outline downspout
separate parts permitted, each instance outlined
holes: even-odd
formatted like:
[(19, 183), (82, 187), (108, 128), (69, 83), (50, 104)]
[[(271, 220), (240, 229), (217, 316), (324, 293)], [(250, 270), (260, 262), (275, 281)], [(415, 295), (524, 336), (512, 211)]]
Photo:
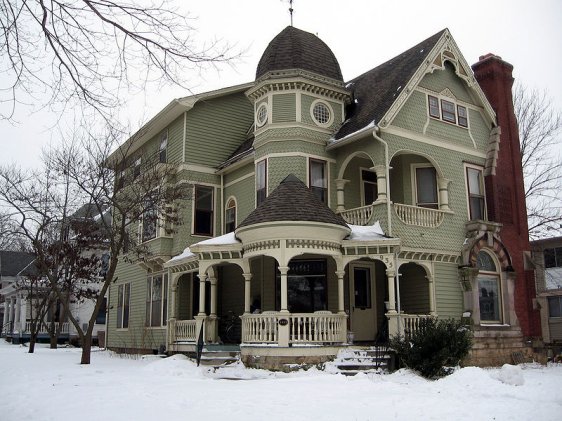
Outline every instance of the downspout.
[(388, 151), (388, 143), (376, 134), (376, 128), (372, 133), (374, 138), (379, 141), (384, 145), (385, 149), (385, 158), (386, 192), (387, 196), (386, 200), (387, 206), (388, 235), (388, 236), (392, 237), (392, 228), (391, 211), (390, 204), (391, 206), (390, 195), (390, 182), (389, 173), (390, 165)]
[(398, 328), (398, 333), (402, 332), (401, 325), (401, 311), (400, 288), (400, 278), (401, 274), (399, 272), (398, 260), (398, 256), (396, 252), (394, 252), (394, 264), (396, 268), (396, 277), (395, 275), (396, 287), (395, 289), (396, 293), (396, 305), (398, 314), (397, 318)]
[(221, 178), (221, 196), (220, 194), (221, 200), (221, 225), (220, 223), (221, 229), (221, 235), (223, 235), (225, 230), (224, 221), (224, 175), (222, 172), (220, 176)]

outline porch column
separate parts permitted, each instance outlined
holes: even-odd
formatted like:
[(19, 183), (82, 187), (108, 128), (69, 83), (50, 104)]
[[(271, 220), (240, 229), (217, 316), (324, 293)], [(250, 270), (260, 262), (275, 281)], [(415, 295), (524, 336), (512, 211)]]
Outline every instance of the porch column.
[(245, 288), (244, 293), (245, 291), (244, 300), (244, 311), (245, 315), (250, 313), (251, 304), (250, 299), (251, 301), (251, 282), (252, 274), (250, 273), (243, 273), (243, 275), (245, 282)]
[(10, 312), (9, 304), (9, 300), (7, 299), (5, 299), (4, 306), (4, 313), (3, 326), (7, 328), (6, 324), (9, 323), (9, 310)]
[(199, 285), (199, 311), (198, 316), (206, 316), (205, 309), (205, 288), (206, 274), (203, 272), (199, 272), (198, 276), (200, 284)]
[(377, 165), (370, 168), (375, 171), (377, 179), (377, 201), (387, 201), (387, 190), (386, 169), (386, 165)]
[(173, 273), (171, 276), (171, 287), (170, 289), (171, 295), (169, 299), (170, 305), (171, 306), (170, 317), (172, 319), (176, 319), (177, 317), (177, 293), (179, 278), (180, 278), (182, 274), (180, 273)]
[(210, 277), (209, 280), (211, 287), (211, 293), (210, 312), (210, 316), (216, 316), (217, 302), (217, 279), (213, 277)]
[(27, 301), (23, 296), (20, 300), (21, 304), (20, 312), (21, 330), (22, 332), (26, 332), (27, 320)]
[(434, 286), (435, 288), (434, 280), (433, 276), (427, 276), (429, 291), (429, 297), (430, 315), (435, 317), (437, 314), (436, 310), (435, 293)]
[(437, 179), (439, 194), (439, 206), (440, 210), (445, 211), (450, 211), (449, 202), (448, 186), (450, 182), (450, 180), (442, 177), (438, 177)]
[(343, 271), (336, 271), (336, 275), (338, 280), (338, 313), (341, 314), (345, 314), (344, 301), (344, 279), (345, 271), (341, 270)]
[(278, 267), (280, 274), (280, 286), (281, 292), (280, 303), (281, 309), (280, 307), (280, 312), (284, 313), (288, 313), (287, 294), (288, 296), (287, 285), (287, 274), (289, 267)]
[(336, 179), (335, 182), (336, 182), (337, 196), (337, 203), (336, 210), (337, 212), (341, 212), (345, 210), (344, 197), (344, 190), (345, 184), (349, 182), (349, 180), (341, 179)]
[(395, 271), (393, 270), (387, 270), (386, 273), (388, 280), (388, 299), (389, 299), (388, 303), (387, 312), (390, 313), (396, 313), (396, 307), (395, 284)]
[(18, 296), (16, 296), (15, 307), (15, 324), (14, 322), (15, 328), (17, 325), (17, 329), (20, 333), (22, 331), (21, 322), (21, 298)]

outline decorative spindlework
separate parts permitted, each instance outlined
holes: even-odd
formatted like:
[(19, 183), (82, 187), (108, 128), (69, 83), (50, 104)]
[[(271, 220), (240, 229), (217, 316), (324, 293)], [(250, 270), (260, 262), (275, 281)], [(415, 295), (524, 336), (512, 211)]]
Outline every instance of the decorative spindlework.
[(434, 250), (428, 251), (403, 249), (399, 252), (398, 256), (400, 259), (416, 261), (427, 261), (445, 263), (452, 263), (459, 264), (461, 259), (460, 253), (453, 253), (444, 251)]
[(365, 226), (370, 225), (373, 213), (374, 204), (371, 204), (359, 207), (345, 210), (338, 212), (344, 219), (348, 224)]
[(169, 267), (170, 272), (173, 273), (182, 273), (193, 272), (197, 270), (199, 266), (199, 262), (198, 260), (194, 260), (189, 262)]
[(326, 250), (339, 251), (340, 249), (340, 244), (335, 242), (323, 241), (319, 240), (297, 239), (287, 239), (286, 244), (287, 248), (302, 248)]
[(250, 253), (258, 251), (272, 249), (276, 249), (280, 248), (280, 241), (278, 240), (267, 240), (258, 242), (251, 243), (249, 244), (244, 247), (244, 252), (246, 253)]

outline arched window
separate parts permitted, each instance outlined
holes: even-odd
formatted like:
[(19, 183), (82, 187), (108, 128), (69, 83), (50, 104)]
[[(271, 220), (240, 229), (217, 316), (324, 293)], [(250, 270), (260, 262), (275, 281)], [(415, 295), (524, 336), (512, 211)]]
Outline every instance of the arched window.
[(225, 214), (225, 233), (234, 232), (236, 225), (236, 203), (235, 199), (231, 198), (227, 203)]
[(491, 255), (486, 251), (482, 250), (478, 253), (477, 260), (477, 267), (479, 268), (478, 281), (479, 304), (480, 310), (480, 321), (486, 323), (502, 323), (502, 313), (501, 309), (502, 305), (501, 294), (500, 275), (498, 271), (496, 263)]

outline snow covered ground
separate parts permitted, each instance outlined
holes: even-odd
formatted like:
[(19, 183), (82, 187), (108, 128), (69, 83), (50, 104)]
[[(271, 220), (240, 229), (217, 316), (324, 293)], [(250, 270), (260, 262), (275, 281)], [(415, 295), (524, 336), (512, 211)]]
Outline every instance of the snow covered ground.
[[(107, 351), (94, 350), (90, 366), (79, 366), (80, 350), (68, 348), (51, 350), (40, 344), (35, 354), (27, 354), (27, 348), (8, 344), (0, 339), (0, 420), (79, 420), (163, 421), (174, 420), (461, 420), (562, 420), (562, 365), (549, 366), (529, 365), (521, 367), (507, 366), (501, 369), (464, 368), (441, 380), (429, 382), (404, 369), (389, 375), (361, 375), (346, 377), (313, 370), (284, 374), (236, 367), (227, 372), (211, 374), (181, 355), (168, 358), (149, 357), (133, 359), (119, 356)], [(239, 382), (218, 377), (239, 378)]]

